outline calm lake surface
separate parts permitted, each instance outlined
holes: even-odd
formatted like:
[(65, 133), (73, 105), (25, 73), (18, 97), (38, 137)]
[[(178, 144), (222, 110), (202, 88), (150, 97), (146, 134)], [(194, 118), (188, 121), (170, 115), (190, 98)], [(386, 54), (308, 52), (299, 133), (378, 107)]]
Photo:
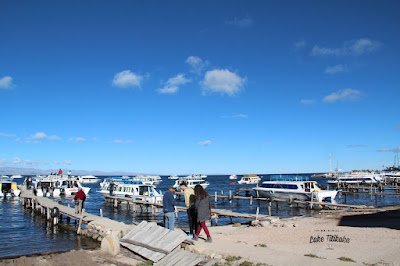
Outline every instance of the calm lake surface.
[[(74, 249), (91, 249), (99, 247), (98, 243), (89, 238), (78, 236), (73, 232), (59, 228), (54, 228), (46, 223), (44, 219), (39, 216), (33, 215), (31, 211), (23, 209), (17, 197), (12, 199), (0, 199), (0, 258), (7, 257), (49, 252), (66, 251)], [(84, 185), (92, 188), (85, 203), (86, 211), (99, 216), (99, 209), (103, 209), (103, 216), (126, 223), (139, 222), (143, 220), (154, 221), (160, 224), (163, 220), (163, 215), (160, 211), (154, 215), (145, 209), (136, 213), (123, 205), (118, 208), (114, 208), (110, 204), (106, 204), (104, 200), (98, 192), (100, 188), (99, 183)], [(220, 195), (222, 190), (225, 195), (229, 195), (229, 189), (234, 196), (236, 188), (253, 188), (255, 185), (239, 185), (227, 175), (209, 176), (206, 180), (211, 184), (206, 190), (212, 195), (216, 192)], [(371, 196), (367, 194), (360, 194), (356, 195), (348, 195), (346, 199), (347, 204), (382, 206), (399, 204), (400, 200), (399, 196)], [(263, 201), (260, 205), (255, 201), (251, 207), (248, 200), (234, 200), (230, 206), (229, 201), (218, 200), (217, 205), (211, 198), (213, 208), (229, 209), (236, 212), (255, 213), (259, 205), (261, 214), (268, 214), (267, 204)], [(309, 215), (315, 212), (299, 208), (290, 208), (285, 204), (280, 204), (278, 209), (272, 207), (272, 215), (282, 217)], [(185, 213), (180, 213), (177, 222), (176, 226), (187, 230), (187, 217)], [(165, 192), (167, 187), (176, 181), (163, 176), (163, 181), (156, 189)], [(72, 197), (62, 196), (54, 199), (66, 205), (71, 202)], [(316, 180), (320, 184), (327, 186), (327, 179), (323, 178), (309, 179)], [(230, 218), (222, 218), (217, 221), (221, 225), (230, 223)], [(262, 181), (268, 180), (272, 175), (262, 175)], [(234, 222), (246, 222), (246, 220), (238, 219), (233, 219)], [(338, 196), (335, 200), (339, 203), (345, 201), (343, 196), (339, 202)], [(180, 200), (179, 205), (184, 206), (184, 202)], [(19, 179), (17, 183), (22, 183), (23, 179)], [(242, 177), (238, 176), (237, 182)]]

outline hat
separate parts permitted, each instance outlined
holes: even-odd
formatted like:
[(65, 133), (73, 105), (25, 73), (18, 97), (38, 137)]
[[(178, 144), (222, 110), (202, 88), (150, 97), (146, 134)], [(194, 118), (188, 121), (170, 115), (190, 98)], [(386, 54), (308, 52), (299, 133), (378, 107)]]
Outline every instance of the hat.
[(168, 189), (174, 189), (174, 187), (172, 186), (168, 186)]

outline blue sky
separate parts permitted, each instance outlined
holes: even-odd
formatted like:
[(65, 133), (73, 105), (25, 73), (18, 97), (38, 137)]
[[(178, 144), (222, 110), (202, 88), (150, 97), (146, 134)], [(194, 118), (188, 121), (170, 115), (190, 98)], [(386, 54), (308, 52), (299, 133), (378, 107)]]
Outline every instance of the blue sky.
[(344, 170), (361, 169), (378, 169), (392, 165), (395, 152), (400, 150), (400, 74), (400, 33), (400, 3), (396, 1), (108, 1), (21, 1), (2, 0), (0, 4), (0, 97), (1, 101), (0, 130), (0, 166), (97, 170), (143, 172), (159, 174), (205, 173), (210, 174), (291, 173), (329, 171), (329, 154), (333, 155), (331, 164)]

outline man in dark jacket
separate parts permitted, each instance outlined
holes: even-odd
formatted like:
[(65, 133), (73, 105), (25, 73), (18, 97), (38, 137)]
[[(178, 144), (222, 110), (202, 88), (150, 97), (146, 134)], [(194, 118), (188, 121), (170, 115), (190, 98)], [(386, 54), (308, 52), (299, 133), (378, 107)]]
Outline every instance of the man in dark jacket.
[(86, 196), (82, 188), (79, 188), (78, 192), (77, 193), (73, 199), (75, 202), (75, 213), (77, 214), (81, 213), (83, 208), (84, 202), (86, 200)]
[(175, 206), (177, 205), (173, 195), (174, 189), (172, 186), (168, 186), (168, 190), (163, 196), (163, 203), (164, 221), (165, 227), (170, 230), (174, 231), (175, 217)]

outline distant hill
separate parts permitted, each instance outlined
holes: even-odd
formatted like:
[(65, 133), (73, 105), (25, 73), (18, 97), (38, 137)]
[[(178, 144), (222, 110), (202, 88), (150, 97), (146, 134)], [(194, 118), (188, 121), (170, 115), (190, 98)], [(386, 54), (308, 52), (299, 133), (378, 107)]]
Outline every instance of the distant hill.
[[(41, 169), (29, 168), (6, 167), (5, 167), (0, 167), (0, 175), (47, 175), (53, 172), (58, 172), (59, 169), (49, 169), (45, 170)], [(113, 172), (109, 172), (94, 170), (92, 171), (84, 170), (62, 169), (64, 174), (67, 174), (68, 170), (72, 170), (72, 175), (84, 175), (107, 176), (117, 176), (130, 175), (128, 176), (137, 175), (143, 175), (147, 173), (122, 172), (117, 171)]]

